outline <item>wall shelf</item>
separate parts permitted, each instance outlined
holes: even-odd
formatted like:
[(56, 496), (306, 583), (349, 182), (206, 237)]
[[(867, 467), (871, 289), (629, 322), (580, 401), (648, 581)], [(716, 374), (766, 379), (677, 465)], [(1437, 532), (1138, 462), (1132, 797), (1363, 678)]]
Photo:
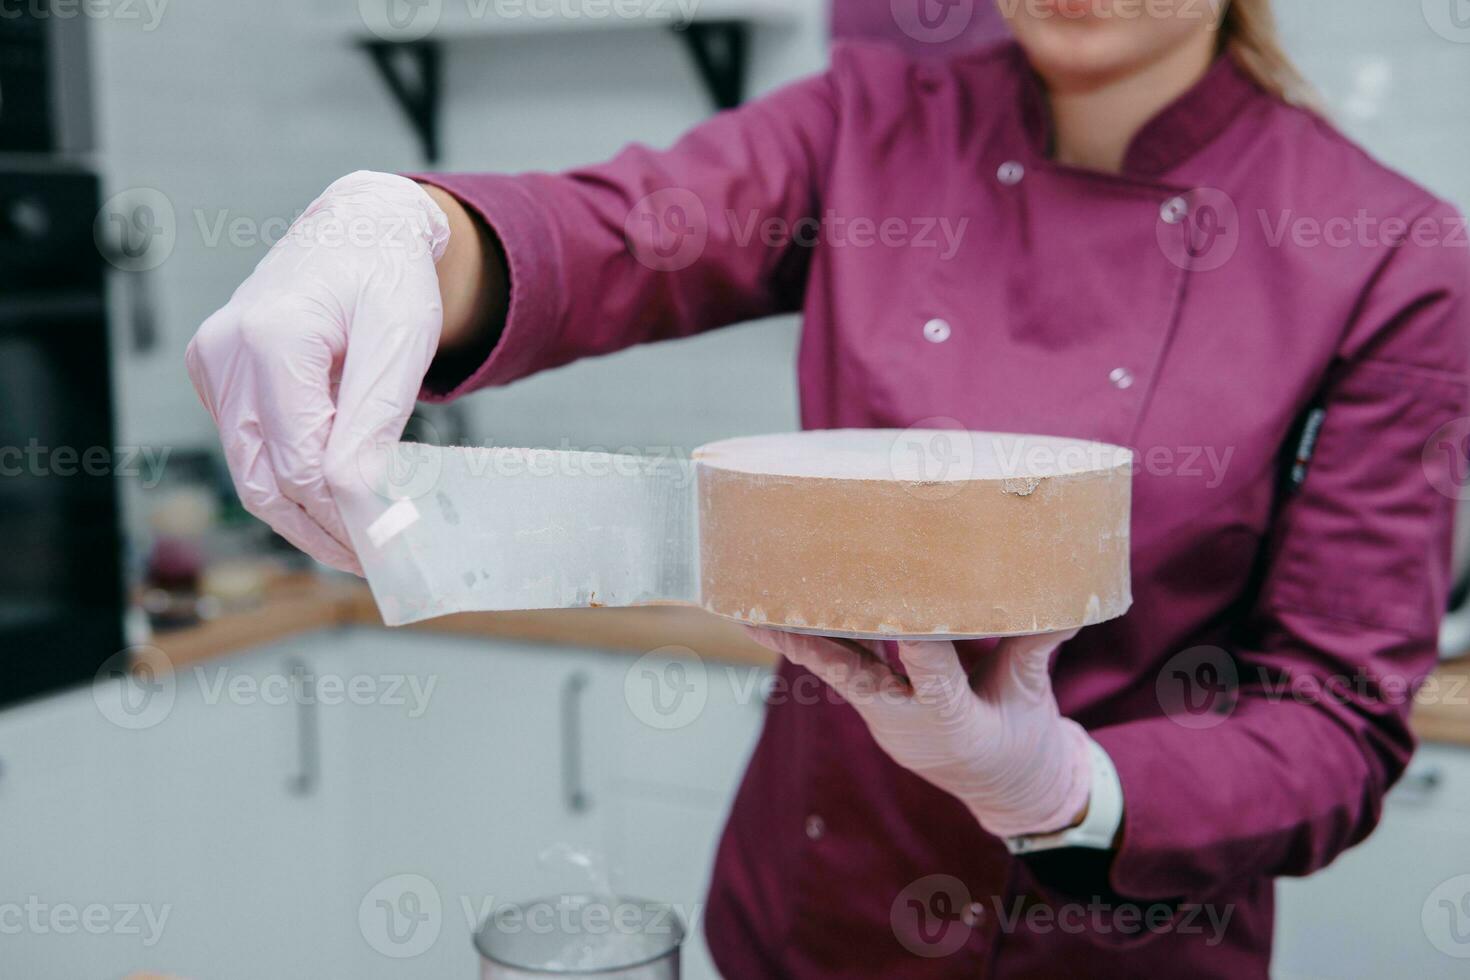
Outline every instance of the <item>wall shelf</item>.
[[(452, 41), (566, 33), (602, 33), (626, 29), (658, 29), (666, 31), (687, 49), (696, 73), (716, 110), (734, 108), (744, 99), (752, 28), (758, 24), (792, 23), (794, 12), (789, 5), (767, 0), (705, 0), (684, 13), (688, 0), (622, 0), (616, 4), (585, 0), (579, 5), (562, 0), (557, 15), (485, 16), (495, 5), (446, 5), (432, 25), (416, 25), (411, 21), (395, 30), (382, 23), (368, 37), (357, 31), (354, 42), (367, 56), (415, 134), (426, 162), (435, 165), (440, 159), (439, 118), (445, 43)], [(531, 11), (541, 9), (534, 0), (527, 0), (516, 10)]]

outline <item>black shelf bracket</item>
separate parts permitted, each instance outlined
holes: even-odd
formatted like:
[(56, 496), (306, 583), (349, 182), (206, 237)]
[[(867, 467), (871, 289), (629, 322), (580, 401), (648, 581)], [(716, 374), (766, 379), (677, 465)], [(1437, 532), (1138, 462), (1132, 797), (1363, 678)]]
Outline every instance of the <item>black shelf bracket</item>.
[(417, 136), (426, 162), (431, 165), (439, 161), (439, 113), (441, 89), (441, 50), (438, 42), (427, 40), (397, 42), (376, 40), (362, 42), (362, 46), (371, 59)]
[(704, 85), (717, 109), (730, 109), (740, 105), (744, 97), (750, 29), (749, 22), (738, 20), (687, 21), (673, 26), (673, 30), (689, 50)]
[[(427, 39), (414, 41), (371, 40), (360, 43), (417, 136), (427, 165), (439, 163), (439, 120), (442, 80), (442, 49), (440, 41)], [(750, 30), (750, 22), (739, 20), (687, 21), (671, 27), (690, 53), (701, 80), (717, 110), (735, 108), (743, 101), (747, 70)]]

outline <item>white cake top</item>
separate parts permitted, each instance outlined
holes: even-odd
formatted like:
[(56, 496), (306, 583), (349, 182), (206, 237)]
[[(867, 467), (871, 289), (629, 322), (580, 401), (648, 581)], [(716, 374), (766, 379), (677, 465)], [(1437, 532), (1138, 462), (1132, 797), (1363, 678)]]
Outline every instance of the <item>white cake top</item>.
[(700, 465), (740, 472), (791, 477), (922, 482), (1040, 478), (1108, 470), (1131, 463), (1132, 454), (1124, 448), (1098, 442), (1063, 437), (931, 429), (846, 429), (824, 430), (735, 438), (707, 444), (693, 453)]

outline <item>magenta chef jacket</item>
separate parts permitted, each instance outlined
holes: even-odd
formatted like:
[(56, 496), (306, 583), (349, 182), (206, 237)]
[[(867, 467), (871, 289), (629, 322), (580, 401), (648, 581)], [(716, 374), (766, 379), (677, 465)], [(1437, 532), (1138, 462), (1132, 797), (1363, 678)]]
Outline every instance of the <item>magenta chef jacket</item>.
[[(784, 311), (803, 312), (798, 368), (803, 425), (814, 428), (934, 425), (1067, 435), (1124, 444), (1135, 449), (1132, 611), (1065, 644), (1054, 663), (1057, 698), (1114, 760), (1126, 809), (1115, 852), (1073, 849), (1015, 858), (954, 799), (888, 760), (852, 710), (786, 664), (720, 847), (704, 925), (717, 964), (730, 978), (1260, 976), (1268, 969), (1275, 876), (1312, 873), (1369, 833), (1414, 744), (1405, 722), (1413, 692), (1435, 662), (1437, 618), (1446, 601), (1452, 505), (1465, 480), (1468, 327), (1466, 227), (1450, 206), (1372, 160), (1318, 117), (1274, 101), (1226, 59), (1138, 133), (1117, 176), (1052, 163), (1045, 99), (1019, 48), (1008, 42), (935, 64), (877, 46), (839, 45), (829, 71), (704, 123), (666, 152), (633, 145), (608, 163), (564, 174), (428, 176), (481, 214), (502, 240), (512, 285), (507, 325), (486, 362), (460, 383), (426, 394), (449, 398), (584, 357)], [(964, 657), (984, 657), (985, 644), (961, 644)]]

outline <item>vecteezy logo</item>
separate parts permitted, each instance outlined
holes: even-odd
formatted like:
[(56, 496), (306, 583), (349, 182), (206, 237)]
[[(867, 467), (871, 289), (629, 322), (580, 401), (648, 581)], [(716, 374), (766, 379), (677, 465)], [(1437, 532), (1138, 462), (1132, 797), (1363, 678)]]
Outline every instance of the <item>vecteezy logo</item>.
[(360, 932), (374, 950), (388, 957), (402, 959), (421, 955), (437, 942), (442, 926), (442, 900), (433, 882), (420, 874), (398, 874), (380, 881), (365, 894), (359, 906), (358, 917)]
[(690, 724), (702, 714), (708, 699), (708, 674), (702, 659), (690, 648), (679, 646), (665, 646), (647, 653), (632, 664), (625, 675), (624, 687), (625, 701), (635, 717), (650, 727), (663, 730), (680, 729)]
[(922, 957), (935, 958), (951, 955), (962, 947), (970, 937), (972, 926), (964, 911), (971, 906), (970, 892), (963, 882), (951, 875), (935, 874), (914, 881), (902, 890), (894, 900), (890, 909), (890, 924), (896, 938), (909, 952)]
[(1447, 40), (1457, 43), (1470, 43), (1470, 0), (1422, 0), (1422, 7), (1425, 20), (1434, 32)]
[(94, 702), (103, 716), (118, 727), (130, 730), (143, 730), (157, 725), (171, 713), (177, 693), (177, 683), (171, 662), (163, 650), (150, 646), (133, 646), (116, 653), (105, 661), (94, 676), (92, 691)]
[(661, 189), (641, 198), (629, 213), (624, 224), (625, 241), (630, 252), (639, 263), (657, 271), (676, 271), (689, 267), (703, 255), (709, 236), (709, 222), (703, 202), (692, 190), (674, 187)]
[(1166, 258), (1179, 268), (1192, 272), (1207, 272), (1220, 268), (1230, 260), (1238, 249), (1241, 233), (1238, 211), (1232, 198), (1220, 189), (1202, 187), (1166, 201), (1161, 208), (1156, 228), (1157, 241)]
[(368, 440), (359, 445), (356, 458), (358, 475), (369, 490), (387, 500), (418, 499), (438, 487), (444, 464), (444, 453), (439, 432), (428, 420), (416, 415), (407, 422), (401, 440), (382, 436)]
[(1224, 649), (1212, 646), (1196, 646), (1176, 654), (1165, 663), (1156, 678), (1156, 697), (1166, 716), (1181, 726), (1192, 729), (1212, 728), (1224, 722), (1234, 710), (1239, 684), (1236, 663)]
[(1461, 417), (1444, 424), (1426, 441), (1421, 454), (1421, 464), (1427, 480), (1439, 492), (1450, 499), (1463, 500), (1470, 499), (1470, 418)]
[(901, 483), (906, 491), (925, 500), (945, 499), (959, 493), (975, 472), (975, 447), (972, 439), (959, 421), (948, 417), (929, 417), (898, 433), (890, 447), (889, 471), (892, 477)]
[(1453, 958), (1470, 958), (1470, 874), (1462, 874), (1444, 881), (1434, 889), (1426, 899), (1421, 912), (1421, 922), (1426, 936), (1434, 947), (1442, 953)]
[(399, 42), (418, 40), (428, 35), (438, 24), (442, 15), (443, 0), (358, 0), (359, 14), (364, 24), (371, 33), (384, 40)]
[(169, 198), (160, 191), (152, 188), (133, 188), (116, 193), (104, 203), (94, 220), (94, 240), (99, 252), (108, 263), (125, 272), (140, 272), (155, 269), (170, 257), (177, 241), (177, 230), (175, 210)]
[(943, 43), (954, 39), (966, 30), (973, 19), (975, 0), (890, 0), (891, 14), (896, 25), (908, 36), (918, 41), (928, 43)]

